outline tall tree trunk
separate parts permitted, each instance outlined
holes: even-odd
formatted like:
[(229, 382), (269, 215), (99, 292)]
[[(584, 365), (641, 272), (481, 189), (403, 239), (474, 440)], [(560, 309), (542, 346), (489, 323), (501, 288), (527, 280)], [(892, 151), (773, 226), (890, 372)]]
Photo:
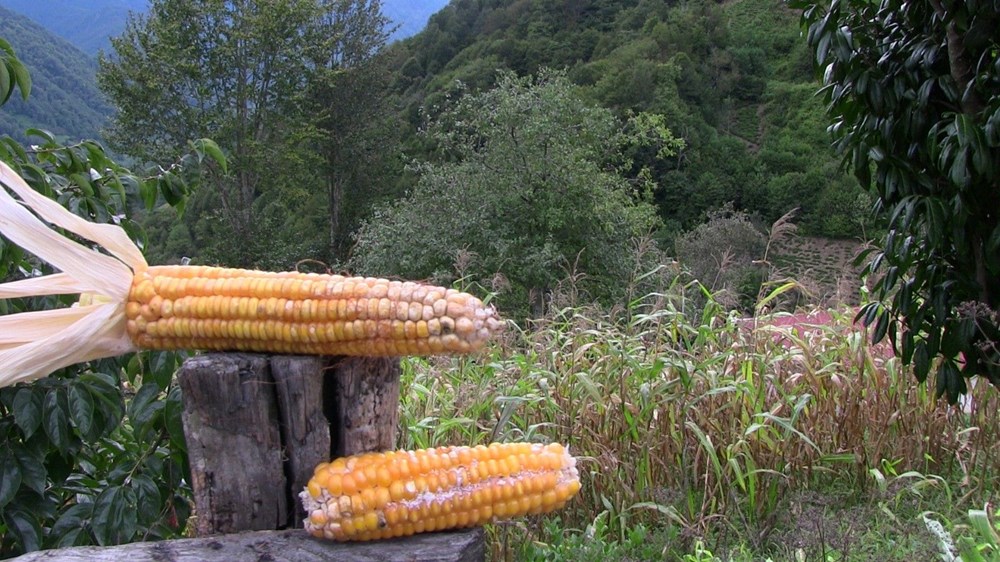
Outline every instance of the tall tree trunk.
[(329, 227), (329, 245), (328, 245), (330, 257), (340, 259), (345, 257), (341, 255), (344, 245), (342, 240), (341, 225), (341, 220), (343, 212), (344, 183), (339, 174), (331, 172), (327, 179), (328, 203)]

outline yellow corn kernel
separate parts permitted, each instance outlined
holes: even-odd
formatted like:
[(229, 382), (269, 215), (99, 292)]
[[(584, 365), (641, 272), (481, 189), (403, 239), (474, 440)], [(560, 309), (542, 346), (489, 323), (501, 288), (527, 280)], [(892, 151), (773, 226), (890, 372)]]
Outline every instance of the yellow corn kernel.
[(278, 353), (379, 356), (424, 355), (432, 353), (465, 353), (478, 349), (501, 325), (492, 308), (473, 296), (450, 289), (382, 279), (286, 272), (278, 273), (197, 266), (153, 266), (136, 275), (125, 308), (129, 338), (140, 347), (156, 349), (195, 348), (209, 350), (239, 350)]
[[(360, 455), (336, 460), (316, 472), (300, 496), (309, 516), (304, 522), (306, 529), (315, 536), (342, 540), (368, 540), (404, 536), (419, 532), (480, 525), (495, 520), (551, 511), (560, 508), (579, 491), (580, 484), (575, 460), (563, 446), (522, 443), (496, 443), (486, 447), (454, 447)], [(331, 468), (337, 466), (337, 474), (331, 474)]]

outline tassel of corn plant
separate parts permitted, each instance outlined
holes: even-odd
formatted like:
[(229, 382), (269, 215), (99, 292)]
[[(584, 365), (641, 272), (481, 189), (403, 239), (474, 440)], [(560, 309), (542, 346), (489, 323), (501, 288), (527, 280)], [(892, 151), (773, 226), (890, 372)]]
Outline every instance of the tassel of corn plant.
[[(478, 349), (501, 325), (493, 309), (474, 296), (455, 290), (409, 282), (291, 272), (279, 273), (195, 266), (148, 266), (140, 251), (119, 226), (89, 223), (33, 190), (12, 170), (0, 161), (0, 234), (62, 272), (0, 284), (0, 299), (59, 294), (81, 294), (80, 302), (71, 308), (0, 315), (0, 387), (38, 378), (67, 365), (144, 349), (203, 349), (305, 354), (383, 356), (465, 353)], [(99, 251), (62, 236), (43, 221), (72, 233), (104, 250)]]
[(561, 444), (495, 443), (489, 446), (457, 447), (361, 454), (320, 464), (300, 497), (308, 517), (303, 524), (313, 536), (342, 541), (378, 539), (411, 535), (415, 533), (478, 526), (492, 521), (552, 511), (560, 508), (580, 490), (580, 484), (575, 460)]

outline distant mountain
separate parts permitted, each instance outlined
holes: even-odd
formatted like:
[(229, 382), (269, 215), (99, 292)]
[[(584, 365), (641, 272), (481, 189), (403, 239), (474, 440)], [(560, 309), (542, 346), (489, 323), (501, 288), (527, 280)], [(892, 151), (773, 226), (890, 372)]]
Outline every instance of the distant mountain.
[(55, 34), (75, 45), (87, 54), (96, 55), (99, 50), (110, 50), (109, 37), (120, 34), (125, 25), (130, 11), (144, 12), (148, 9), (149, 0), (0, 0), (0, 6), (28, 17)]
[(425, 28), (430, 17), (449, 4), (448, 0), (383, 0), (383, 13), (398, 27), (391, 36), (391, 40), (400, 40), (415, 35)]
[(71, 139), (96, 138), (112, 110), (96, 86), (96, 60), (27, 18), (0, 5), (0, 35), (12, 45), (18, 57), (26, 66), (32, 78), (32, 86), (29, 98), (25, 103), (17, 92), (7, 104), (0, 108), (0, 134), (8, 134), (22, 141), (25, 128), (29, 127), (46, 129), (57, 135)]
[[(110, 37), (118, 35), (124, 30), (129, 12), (147, 12), (150, 0), (0, 0), (0, 6), (28, 17), (55, 34), (69, 41), (87, 54), (96, 55), (98, 50), (110, 50)], [(400, 40), (414, 35), (423, 29), (431, 16), (448, 4), (448, 0), (383, 0), (383, 12), (397, 27), (390, 40)]]

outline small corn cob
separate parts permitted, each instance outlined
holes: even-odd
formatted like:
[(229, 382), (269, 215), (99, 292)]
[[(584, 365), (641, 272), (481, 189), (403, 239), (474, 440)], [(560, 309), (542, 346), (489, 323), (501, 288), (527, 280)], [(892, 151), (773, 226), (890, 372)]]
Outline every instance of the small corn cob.
[[(469, 352), (475, 350), (501, 325), (492, 309), (473, 296), (450, 289), (405, 282), (289, 272), (279, 273), (191, 266), (150, 266), (124, 230), (115, 225), (91, 223), (65, 210), (58, 203), (34, 191), (11, 169), (0, 161), (0, 234), (58, 269), (59, 273), (0, 283), (0, 299), (59, 294), (81, 294), (80, 302), (73, 308), (26, 312), (0, 316), (0, 387), (35, 379), (72, 364), (144, 349), (172, 349), (240, 350), (278, 353), (387, 356)], [(50, 223), (90, 242), (82, 244), (53, 229)]]
[(496, 520), (552, 511), (560, 508), (579, 491), (580, 485), (575, 460), (561, 444), (495, 443), (488, 446), (456, 447), (363, 454), (319, 464), (301, 497), (308, 517), (303, 524), (313, 536), (341, 541), (378, 539), (411, 535), (422, 532), (477, 526)]
[(153, 349), (190, 349), (239, 350), (305, 354), (385, 356), (463, 353), (477, 350), (500, 325), (492, 309), (473, 296), (453, 289), (382, 279), (284, 272), (280, 273), (192, 266), (156, 266), (135, 275), (126, 308), (128, 334), (138, 347)]

